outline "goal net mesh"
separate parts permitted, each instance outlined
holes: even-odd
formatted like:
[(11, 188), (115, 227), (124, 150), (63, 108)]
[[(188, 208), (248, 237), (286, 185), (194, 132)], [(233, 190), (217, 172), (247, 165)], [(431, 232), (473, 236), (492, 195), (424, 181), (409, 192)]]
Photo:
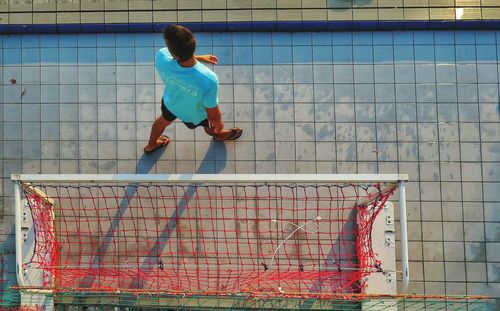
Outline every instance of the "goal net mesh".
[(217, 295), (247, 294), (252, 296), (318, 298), (341, 293), (362, 293), (365, 286), (365, 277), (383, 267), (371, 245), (371, 231), (374, 220), (397, 187), (396, 183), (315, 184), (307, 185), (262, 183), (229, 185), (199, 184), (24, 184), (23, 191), (30, 209), (35, 235), (34, 251), (29, 265), (43, 271), (43, 288), (57, 292), (80, 292), (153, 294), (158, 293), (211, 296)]

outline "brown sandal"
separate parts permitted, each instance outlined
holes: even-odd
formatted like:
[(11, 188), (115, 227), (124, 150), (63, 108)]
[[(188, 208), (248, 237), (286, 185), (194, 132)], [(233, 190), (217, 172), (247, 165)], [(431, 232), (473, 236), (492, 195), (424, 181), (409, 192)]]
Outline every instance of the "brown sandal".
[(166, 147), (170, 142), (171, 141), (169, 137), (165, 135), (161, 135), (158, 139), (159, 139), (163, 138), (162, 143), (158, 145), (149, 151), (146, 151), (144, 147), (144, 153), (146, 154), (150, 154), (156, 150), (160, 149), (161, 148)]
[(215, 140), (220, 142), (222, 141), (231, 140), (235, 140), (239, 138), (242, 134), (243, 132), (241, 128), (233, 128), (229, 130), (231, 130), (231, 133), (227, 138), (223, 139), (218, 139), (214, 137)]

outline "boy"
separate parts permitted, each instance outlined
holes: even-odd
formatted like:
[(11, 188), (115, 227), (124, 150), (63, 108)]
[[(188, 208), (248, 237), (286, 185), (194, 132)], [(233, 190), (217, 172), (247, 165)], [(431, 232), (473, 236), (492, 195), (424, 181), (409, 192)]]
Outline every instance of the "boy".
[(224, 124), (221, 118), (221, 113), (218, 107), (218, 79), (215, 73), (199, 62), (214, 64), (219, 60), (213, 55), (194, 56), (196, 41), (192, 32), (186, 28), (178, 25), (170, 25), (162, 32), (167, 48), (160, 49), (156, 56), (155, 65), (165, 87), (161, 102), (162, 115), (155, 120), (152, 126), (149, 142), (144, 148), (144, 153), (150, 153), (159, 148), (164, 147), (170, 142), (170, 138), (162, 134), (166, 127), (177, 118), (183, 121), (188, 128), (193, 129), (199, 126), (203, 126), (206, 133), (211, 136), (217, 141), (232, 140), (238, 139), (242, 134), (241, 128), (224, 129)]

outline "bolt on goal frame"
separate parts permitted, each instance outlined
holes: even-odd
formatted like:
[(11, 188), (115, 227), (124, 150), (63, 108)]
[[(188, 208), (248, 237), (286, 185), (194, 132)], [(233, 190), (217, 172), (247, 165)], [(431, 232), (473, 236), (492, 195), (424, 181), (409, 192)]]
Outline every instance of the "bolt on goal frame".
[[(402, 287), (405, 292), (409, 281), (405, 185), (409, 177), (405, 174), (173, 174), (166, 175), (128, 174), (99, 175), (83, 174), (15, 174), (10, 177), (15, 185), (16, 265), (19, 288), (26, 293), (52, 296), (77, 295), (151, 297), (240, 297), (258, 299), (332, 299), (346, 296), (366, 298), (371, 294), (395, 294), (396, 275), (395, 264), (390, 265), (383, 257), (379, 244), (395, 249), (394, 214), (386, 210), (393, 193), (398, 189), (402, 268)], [(381, 287), (371, 281), (382, 275), (384, 282), (392, 283), (388, 292), (377, 292)], [(377, 216), (385, 213), (382, 232), (375, 237)]]

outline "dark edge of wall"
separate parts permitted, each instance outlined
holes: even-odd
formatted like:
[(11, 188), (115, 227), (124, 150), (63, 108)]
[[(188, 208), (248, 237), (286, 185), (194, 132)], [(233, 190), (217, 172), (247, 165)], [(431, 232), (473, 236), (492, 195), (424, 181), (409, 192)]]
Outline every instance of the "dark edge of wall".
[[(464, 20), (456, 21), (451, 21), (340, 21), (317, 21), (295, 22), (222, 22), (176, 23), (187, 27), (194, 31), (201, 32), (205, 31), (209, 32), (228, 31), (234, 32), (263, 31), (340, 31), (363, 30), (416, 30), (439, 29), (444, 30), (451, 29), (455, 30), (460, 29), (500, 29), (500, 20)], [(41, 34), (72, 33), (98, 33), (102, 32), (106, 33), (125, 32), (158, 32), (170, 23), (125, 23), (123, 24), (8, 24), (0, 25), (0, 34), (28, 34), (37, 33)]]

